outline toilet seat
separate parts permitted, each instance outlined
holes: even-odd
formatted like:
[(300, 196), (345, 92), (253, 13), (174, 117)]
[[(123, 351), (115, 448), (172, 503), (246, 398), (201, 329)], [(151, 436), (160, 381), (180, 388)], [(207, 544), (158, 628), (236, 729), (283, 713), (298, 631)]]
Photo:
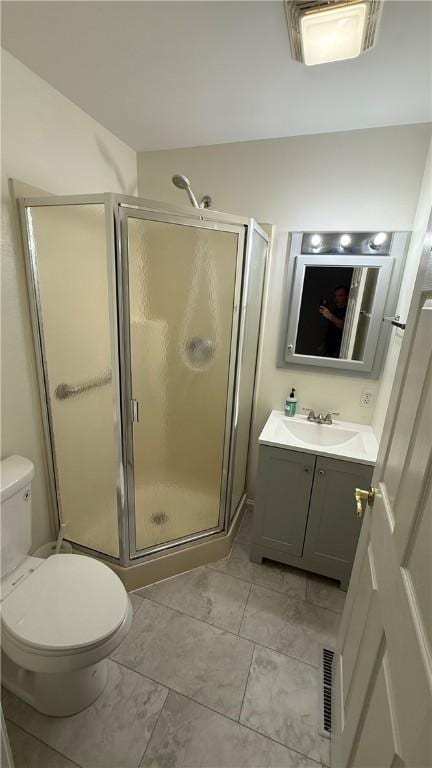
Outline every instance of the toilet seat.
[(94, 663), (109, 654), (127, 632), (131, 621), (131, 608), (129, 599), (123, 584), (113, 571), (98, 561), (86, 556), (61, 554), (49, 557), (2, 601), (1, 618), (4, 651), (17, 663), (29, 669), (48, 671), (71, 669)]

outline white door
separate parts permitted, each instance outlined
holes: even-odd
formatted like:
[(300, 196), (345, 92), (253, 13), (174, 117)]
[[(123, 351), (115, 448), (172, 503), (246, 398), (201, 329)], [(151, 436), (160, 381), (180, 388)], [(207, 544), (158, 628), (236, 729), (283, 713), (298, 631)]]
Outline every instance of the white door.
[(366, 282), (367, 268), (360, 267), (356, 267), (353, 271), (347, 304), (347, 308), (339, 357), (345, 359), (352, 359), (352, 355), (356, 338), (361, 306)]
[(335, 730), (332, 742), (332, 768), (431, 768), (432, 764), (432, 384), (432, 243), (431, 218), (400, 355), (399, 363), (373, 481), (376, 492), (373, 506), (367, 506), (339, 636), (335, 689)]

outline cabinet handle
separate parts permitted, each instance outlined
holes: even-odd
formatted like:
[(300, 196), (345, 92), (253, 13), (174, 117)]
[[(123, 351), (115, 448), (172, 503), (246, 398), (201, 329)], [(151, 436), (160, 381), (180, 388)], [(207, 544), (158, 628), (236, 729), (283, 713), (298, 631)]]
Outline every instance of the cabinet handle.
[(320, 476), (324, 476), (325, 475), (325, 471), (322, 469), (321, 468), (318, 472), (318, 473)]
[(305, 472), (309, 472), (311, 471), (311, 467), (307, 466), (305, 466), (304, 469)]

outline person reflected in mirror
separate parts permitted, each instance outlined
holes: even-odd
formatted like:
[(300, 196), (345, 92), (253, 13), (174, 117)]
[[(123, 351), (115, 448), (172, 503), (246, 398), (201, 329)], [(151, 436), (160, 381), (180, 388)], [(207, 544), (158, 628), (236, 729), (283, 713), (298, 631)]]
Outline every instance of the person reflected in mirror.
[(327, 357), (337, 358), (339, 357), (347, 308), (349, 292), (349, 288), (343, 284), (335, 288), (334, 293), (332, 310), (329, 308), (325, 299), (322, 300), (319, 311), (323, 318), (327, 320), (327, 326), (324, 339), (318, 350), (318, 354)]

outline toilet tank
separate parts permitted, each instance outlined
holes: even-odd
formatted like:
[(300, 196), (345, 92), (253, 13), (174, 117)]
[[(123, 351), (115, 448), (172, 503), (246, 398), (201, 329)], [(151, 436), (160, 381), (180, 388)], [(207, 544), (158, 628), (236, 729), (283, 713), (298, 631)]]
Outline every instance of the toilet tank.
[(31, 481), (34, 476), (34, 466), (31, 461), (23, 457), (15, 455), (2, 460), (0, 464), (1, 533), (1, 577), (5, 576), (17, 567), (27, 556), (31, 547)]

